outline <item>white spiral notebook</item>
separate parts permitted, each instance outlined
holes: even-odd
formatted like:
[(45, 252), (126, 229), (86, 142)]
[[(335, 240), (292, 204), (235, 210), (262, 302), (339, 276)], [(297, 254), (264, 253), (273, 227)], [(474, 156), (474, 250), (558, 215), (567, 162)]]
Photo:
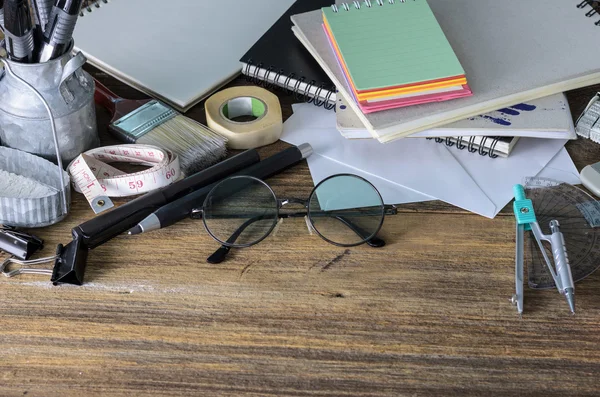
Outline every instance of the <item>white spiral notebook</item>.
[(294, 0), (254, 0), (250, 1), (230, 0), (100, 0), (85, 9), (77, 24), (74, 35), (75, 51), (82, 51), (91, 64), (120, 80), (150, 95), (166, 102), (180, 111), (185, 111), (220, 87), (234, 78), (241, 70), (239, 59), (271, 26), (290, 7)]

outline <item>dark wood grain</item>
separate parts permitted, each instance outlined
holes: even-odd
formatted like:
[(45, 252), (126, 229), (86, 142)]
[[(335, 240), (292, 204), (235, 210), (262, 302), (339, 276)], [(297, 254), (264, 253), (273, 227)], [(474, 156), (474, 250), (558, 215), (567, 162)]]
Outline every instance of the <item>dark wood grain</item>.
[[(133, 238), (122, 236), (91, 252), (84, 286), (52, 287), (46, 278), (33, 276), (0, 280), (0, 396), (164, 395), (248, 396), (565, 396), (597, 395), (600, 384), (600, 274), (595, 274), (577, 285), (577, 316), (570, 316), (564, 299), (555, 291), (526, 291), (525, 315), (521, 320), (509, 301), (514, 289), (514, 222), (508, 210), (492, 221), (439, 202), (401, 206), (401, 215), (387, 218), (382, 233), (388, 244), (384, 249), (335, 247), (308, 233), (302, 220), (286, 220), (277, 233), (255, 247), (235, 251), (228, 261), (215, 267), (204, 260), (217, 247), (198, 221), (187, 220), (171, 228)], [(75, 195), (71, 214), (63, 223), (36, 232), (47, 241), (44, 254), (51, 255), (55, 244), (70, 241), (70, 229), (94, 215), (81, 195)], [(305, 162), (269, 181), (281, 196), (306, 196), (313, 185)], [(578, 168), (600, 160), (600, 146), (582, 139), (566, 145)], [(134, 98), (145, 96), (88, 66), (88, 70), (119, 95)], [(575, 116), (599, 87), (590, 87), (567, 94)], [(108, 114), (98, 108), (98, 120), (104, 145), (116, 142), (106, 133)], [(285, 118), (290, 117), (293, 97), (280, 93)], [(259, 150), (266, 157), (288, 146), (281, 142)], [(191, 117), (204, 122), (202, 103), (188, 112)], [(240, 78), (231, 85), (247, 84)]]

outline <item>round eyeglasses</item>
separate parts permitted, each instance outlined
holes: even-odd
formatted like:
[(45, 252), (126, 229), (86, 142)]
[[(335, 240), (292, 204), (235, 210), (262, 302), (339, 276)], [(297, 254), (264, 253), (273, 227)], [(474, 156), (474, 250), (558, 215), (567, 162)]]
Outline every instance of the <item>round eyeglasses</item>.
[[(239, 248), (251, 246), (265, 239), (273, 231), (281, 218), (306, 217), (308, 226), (325, 240), (337, 246), (349, 247), (367, 243), (374, 247), (382, 247), (386, 242), (376, 237), (384, 222), (385, 215), (396, 214), (398, 210), (393, 206), (384, 205), (381, 195), (371, 183), (359, 176), (348, 174), (338, 174), (325, 179), (314, 188), (307, 200), (295, 199), (278, 199), (270, 186), (260, 179), (248, 176), (236, 176), (228, 178), (217, 184), (206, 197), (202, 209), (194, 211), (196, 217), (201, 213), (204, 225), (208, 233), (223, 246), (207, 260), (212, 263), (222, 262), (230, 248)], [(289, 203), (300, 204), (305, 207), (304, 211), (281, 214), (280, 209)]]

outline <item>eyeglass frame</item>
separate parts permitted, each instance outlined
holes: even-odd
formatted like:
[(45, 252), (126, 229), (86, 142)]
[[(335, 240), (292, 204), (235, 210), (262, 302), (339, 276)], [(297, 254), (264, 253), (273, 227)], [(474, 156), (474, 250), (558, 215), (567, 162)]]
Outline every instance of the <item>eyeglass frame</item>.
[[(222, 246), (214, 255), (220, 250), (226, 249), (225, 255), (232, 248), (247, 248), (257, 244), (269, 237), (279, 222), (275, 221), (263, 237), (253, 242), (245, 244), (240, 244), (226, 243), (217, 238), (207, 225), (206, 220), (203, 215), (208, 200), (217, 187), (226, 181), (236, 179), (249, 179), (257, 181), (267, 187), (277, 204), (275, 219), (280, 219), (306, 217), (310, 223), (311, 229), (325, 241), (335, 246), (342, 247), (352, 247), (361, 245), (365, 243), (376, 248), (384, 246), (385, 242), (377, 237), (384, 223), (386, 215), (395, 215), (398, 213), (396, 205), (385, 204), (381, 194), (375, 186), (366, 179), (356, 174), (344, 173), (340, 173), (325, 178), (314, 187), (306, 200), (294, 198), (279, 199), (270, 185), (261, 179), (248, 175), (238, 175), (229, 177), (224, 179), (215, 186), (207, 195), (201, 208), (193, 209), (191, 213), (191, 219), (198, 219), (202, 218), (204, 227), (207, 233)], [(310, 214), (310, 203), (313, 197), (320, 186), (331, 179), (344, 176), (353, 177), (361, 180), (371, 186), (378, 196), (382, 204), (382, 215), (381, 220), (375, 231), (369, 237), (358, 243), (346, 244), (335, 242), (325, 237), (315, 226)], [(302, 204), (305, 211), (286, 214), (281, 214), (280, 211), (286, 204)], [(345, 226), (360, 236), (356, 230), (345, 222), (343, 222)], [(242, 228), (243, 225), (237, 228)]]

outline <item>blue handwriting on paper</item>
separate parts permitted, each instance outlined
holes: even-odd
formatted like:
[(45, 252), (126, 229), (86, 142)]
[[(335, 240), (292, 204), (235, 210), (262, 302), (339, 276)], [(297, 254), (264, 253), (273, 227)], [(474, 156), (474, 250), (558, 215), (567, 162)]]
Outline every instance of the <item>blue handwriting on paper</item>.
[(501, 109), (496, 112), (500, 114), (499, 116), (482, 115), (470, 119), (475, 120), (478, 118), (482, 118), (490, 121), (494, 123), (499, 125), (508, 126), (512, 125), (512, 117), (518, 116), (524, 112), (529, 112), (533, 111), (538, 107), (528, 104), (522, 103), (510, 107)]

